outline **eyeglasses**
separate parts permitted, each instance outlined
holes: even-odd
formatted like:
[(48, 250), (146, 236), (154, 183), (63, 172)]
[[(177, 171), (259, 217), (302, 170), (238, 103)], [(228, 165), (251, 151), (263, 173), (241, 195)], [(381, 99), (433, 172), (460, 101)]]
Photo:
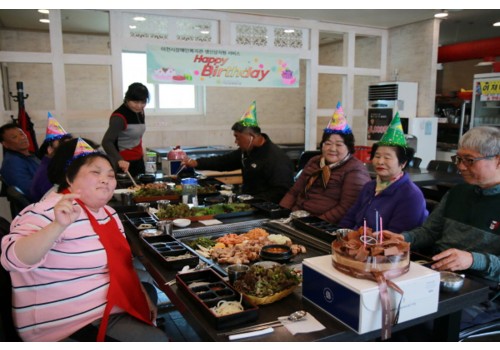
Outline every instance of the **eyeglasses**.
[(457, 155), (453, 155), (455, 156), (451, 156), (451, 158), (454, 164), (458, 165), (461, 163), (465, 165), (467, 167), (471, 167), (475, 162), (486, 159), (490, 159), (496, 157), (496, 155), (491, 155), (482, 157), (470, 158), (464, 158)]

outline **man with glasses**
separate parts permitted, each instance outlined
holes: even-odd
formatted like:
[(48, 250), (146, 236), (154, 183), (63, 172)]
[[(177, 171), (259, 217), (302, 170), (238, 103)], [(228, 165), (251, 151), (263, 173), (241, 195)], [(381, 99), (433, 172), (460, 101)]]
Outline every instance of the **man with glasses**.
[[(439, 271), (465, 271), (471, 277), (477, 276), (492, 287), (492, 298), (498, 295), (500, 282), (500, 128), (483, 126), (471, 129), (465, 133), (459, 142), (457, 155), (452, 157), (466, 183), (457, 185), (449, 190), (435, 209), (421, 227), (402, 233), (405, 240), (411, 243), (411, 250), (418, 250), (432, 257), (433, 262), (432, 268)], [(462, 319), (462, 328), (500, 318), (499, 298), (487, 303), (464, 311)]]

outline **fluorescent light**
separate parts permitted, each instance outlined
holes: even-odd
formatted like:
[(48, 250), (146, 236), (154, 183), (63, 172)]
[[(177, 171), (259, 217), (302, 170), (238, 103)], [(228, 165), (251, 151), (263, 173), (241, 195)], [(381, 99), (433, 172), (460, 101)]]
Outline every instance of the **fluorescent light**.
[(200, 32), (201, 34), (205, 34), (205, 35), (210, 33), (210, 31), (206, 30), (201, 30)]
[(129, 25), (129, 28), (131, 29), (135, 29), (138, 27), (135, 25)]
[(437, 18), (446, 18), (448, 16), (448, 12), (444, 10), (442, 10), (442, 11), (435, 14), (434, 17)]
[(498, 27), (500, 26), (500, 21), (495, 23), (492, 25)]
[(476, 66), (486, 66), (493, 65), (493, 62), (485, 61), (483, 61), (478, 63), (477, 62)]
[(146, 21), (146, 18), (141, 16), (136, 16), (138, 17), (134, 17), (133, 20), (138, 21)]
[(284, 33), (293, 33), (296, 31), (293, 29), (286, 29), (285, 28)]
[(49, 10), (47, 9), (39, 9), (38, 12), (44, 14), (49, 14)]
[(50, 20), (48, 19), (43, 18), (38, 20), (40, 21), (38, 22), (45, 23), (50, 23)]

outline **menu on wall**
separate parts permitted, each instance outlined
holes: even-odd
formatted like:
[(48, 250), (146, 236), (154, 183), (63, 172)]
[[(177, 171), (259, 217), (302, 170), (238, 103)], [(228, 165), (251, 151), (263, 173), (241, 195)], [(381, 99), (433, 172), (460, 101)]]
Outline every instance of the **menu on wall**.
[(376, 141), (380, 140), (383, 134), (384, 134), (392, 120), (393, 114), (393, 109), (387, 108), (382, 108), (378, 109), (368, 109), (368, 120), (367, 139), (369, 140)]

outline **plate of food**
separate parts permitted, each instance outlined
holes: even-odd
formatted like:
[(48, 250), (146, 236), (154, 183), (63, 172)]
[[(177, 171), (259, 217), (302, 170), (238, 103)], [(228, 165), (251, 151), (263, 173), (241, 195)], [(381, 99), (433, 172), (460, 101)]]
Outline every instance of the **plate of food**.
[(239, 292), (245, 295), (250, 301), (256, 305), (270, 304), (280, 300), (291, 294), (302, 281), (302, 276), (300, 272), (284, 265), (277, 265), (268, 267), (253, 264), (243, 277), (235, 281), (234, 288)]

